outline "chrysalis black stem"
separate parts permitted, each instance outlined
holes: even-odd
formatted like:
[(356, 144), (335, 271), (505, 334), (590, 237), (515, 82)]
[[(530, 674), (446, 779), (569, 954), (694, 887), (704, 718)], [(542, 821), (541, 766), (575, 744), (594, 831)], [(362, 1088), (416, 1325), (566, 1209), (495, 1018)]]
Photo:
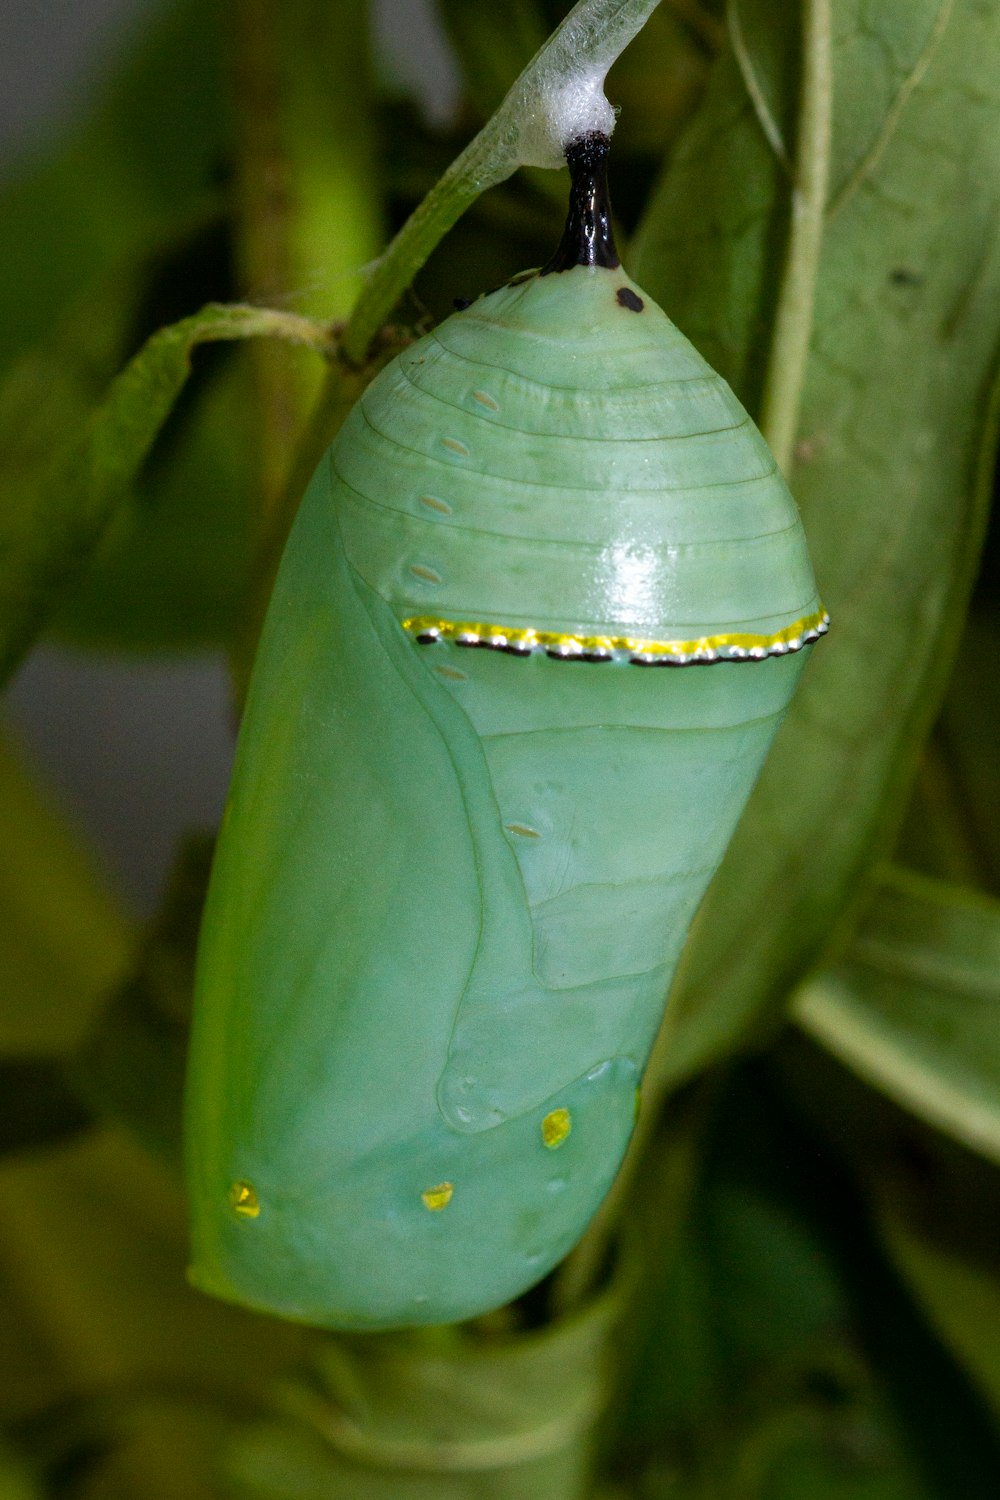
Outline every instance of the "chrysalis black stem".
[(571, 186), (567, 219), (561, 242), (553, 257), (541, 271), (541, 275), (565, 271), (579, 265), (616, 269), (620, 264), (614, 241), (607, 177), (607, 161), (610, 143), (606, 134), (594, 132), (578, 138), (567, 148), (566, 157), (571, 176)]

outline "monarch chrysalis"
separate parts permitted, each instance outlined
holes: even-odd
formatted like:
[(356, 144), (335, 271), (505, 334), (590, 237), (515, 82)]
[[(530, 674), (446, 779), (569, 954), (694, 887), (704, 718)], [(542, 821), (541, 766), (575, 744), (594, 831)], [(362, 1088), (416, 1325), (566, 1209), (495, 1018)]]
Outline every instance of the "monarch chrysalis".
[(369, 1328), (458, 1320), (501, 1304), (540, 1278), (577, 1240), (614, 1177), (632, 1130), (637, 1088), (686, 930), (729, 839), (801, 670), (800, 648), (826, 630), (797, 512), (762, 437), (728, 388), (617, 263), (604, 184), (607, 138), (589, 135), (568, 151), (574, 184), (565, 238), (550, 265), (478, 300), (402, 353), (371, 383), (320, 466), (292, 531), (260, 647), (204, 922), (188, 1101), (188, 1150), (196, 1285), (225, 1297), (328, 1327)]

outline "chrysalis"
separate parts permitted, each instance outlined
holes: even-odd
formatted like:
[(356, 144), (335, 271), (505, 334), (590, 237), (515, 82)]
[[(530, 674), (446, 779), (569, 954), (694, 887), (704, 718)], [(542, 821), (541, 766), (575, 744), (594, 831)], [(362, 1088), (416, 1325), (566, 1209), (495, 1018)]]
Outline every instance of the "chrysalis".
[(475, 301), (395, 359), (366, 390), (319, 468), (293, 528), (261, 642), (203, 927), (188, 1099), (187, 1138), (196, 1285), (225, 1298), (327, 1327), (365, 1329), (460, 1320), (500, 1305), (538, 1280), (576, 1243), (613, 1179), (632, 1131), (638, 1086), (687, 928), (732, 833), (802, 668), (800, 649), (826, 630), (796, 508), (762, 437), (726, 385), (618, 264), (604, 180), (607, 138), (592, 134), (569, 148), (573, 185), (566, 234), (551, 264)]

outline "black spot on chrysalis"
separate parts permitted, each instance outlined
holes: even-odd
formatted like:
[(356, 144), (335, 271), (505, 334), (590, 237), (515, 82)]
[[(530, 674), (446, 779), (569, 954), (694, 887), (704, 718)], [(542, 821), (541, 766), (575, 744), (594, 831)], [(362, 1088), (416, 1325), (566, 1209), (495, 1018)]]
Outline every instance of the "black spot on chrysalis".
[(616, 294), (616, 301), (623, 307), (638, 313), (644, 309), (644, 300), (628, 287), (621, 287)]

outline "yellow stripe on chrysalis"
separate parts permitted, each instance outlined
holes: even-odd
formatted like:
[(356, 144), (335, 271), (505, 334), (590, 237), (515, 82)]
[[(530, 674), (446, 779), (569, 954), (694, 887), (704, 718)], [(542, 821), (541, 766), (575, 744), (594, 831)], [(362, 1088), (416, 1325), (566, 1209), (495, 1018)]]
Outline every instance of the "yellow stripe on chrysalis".
[(772, 634), (732, 632), (685, 640), (660, 641), (628, 636), (593, 636), (477, 622), (456, 621), (420, 615), (402, 620), (403, 627), (410, 635), (426, 643), (444, 641), (464, 645), (486, 645), (500, 649), (511, 648), (520, 652), (543, 651), (567, 655), (603, 654), (609, 656), (627, 654), (629, 659), (644, 661), (662, 660), (679, 663), (724, 659), (754, 659), (795, 650), (826, 632), (830, 618), (822, 605), (815, 612)]

